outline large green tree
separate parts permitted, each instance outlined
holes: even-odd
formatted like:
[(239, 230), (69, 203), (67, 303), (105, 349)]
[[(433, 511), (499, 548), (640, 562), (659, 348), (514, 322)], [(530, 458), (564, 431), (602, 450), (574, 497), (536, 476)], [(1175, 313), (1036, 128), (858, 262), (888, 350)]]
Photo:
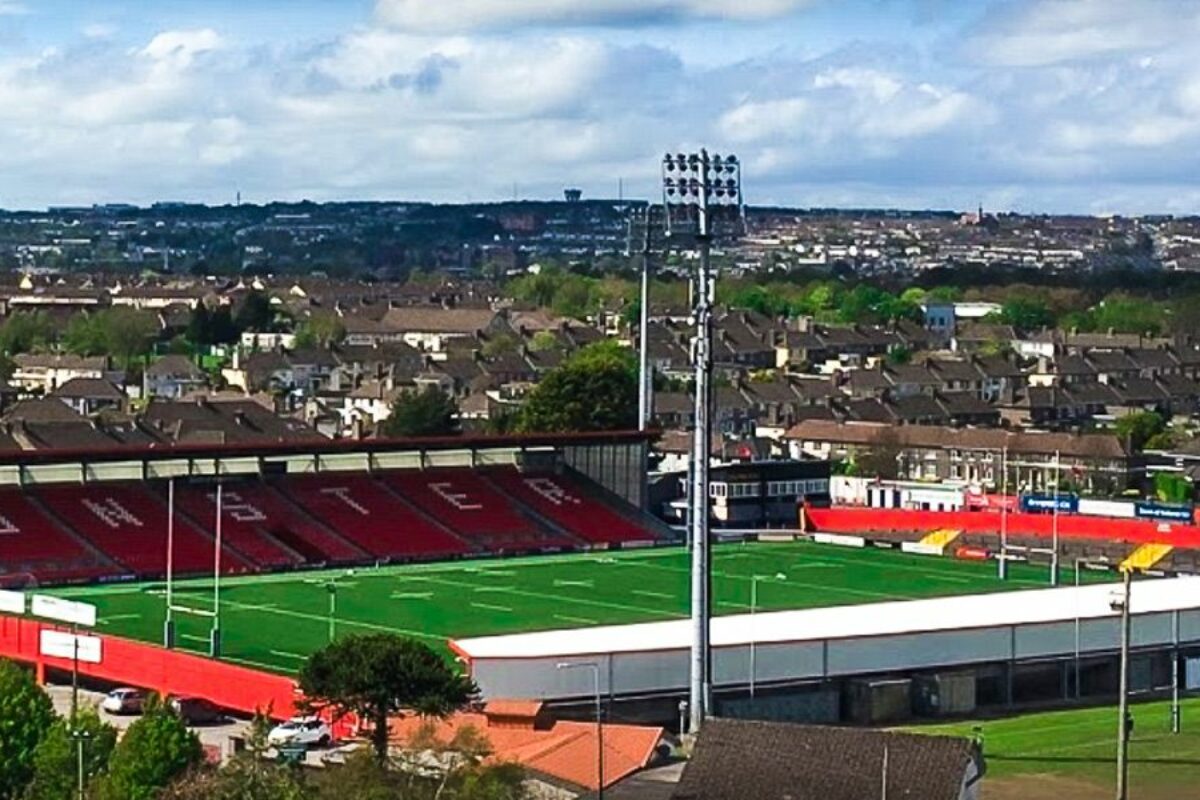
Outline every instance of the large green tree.
[(157, 319), (153, 314), (126, 308), (113, 308), (98, 312), (77, 314), (69, 321), (63, 336), (63, 344), (67, 350), (83, 356), (108, 355), (127, 368), (136, 357), (147, 355), (160, 329)]
[(453, 435), (459, 433), (458, 408), (453, 398), (439, 388), (431, 385), (420, 391), (402, 393), (393, 403), (390, 415), (380, 424), (380, 431), (384, 436), (395, 437)]
[(381, 764), (388, 754), (388, 717), (400, 711), (411, 711), (428, 716), (443, 716), (463, 707), (476, 690), (470, 679), (452, 670), (440, 655), (419, 641), (386, 633), (350, 635), (336, 640), (310, 656), (300, 671), (299, 686), (313, 707), (332, 709), (337, 714), (353, 713), (372, 723), (372, 745)]
[(19, 797), (33, 776), (35, 752), (50, 730), (55, 718), (50, 698), (36, 683), (31, 673), (10, 661), (0, 659), (0, 800), (14, 800)]
[(114, 727), (103, 722), (93, 708), (82, 708), (77, 713), (74, 725), (68, 719), (60, 718), (52, 726), (34, 752), (32, 780), (27, 789), (23, 800), (71, 800), (76, 794), (79, 736), (83, 743), (85, 787), (106, 771), (117, 740), (117, 732)]
[(0, 327), (0, 353), (12, 355), (29, 352), (54, 342), (58, 334), (56, 325), (46, 313), (39, 311), (37, 312), (19, 312), (10, 315)]
[(1129, 439), (1131, 447), (1136, 451), (1141, 451), (1149, 440), (1166, 430), (1166, 422), (1162, 415), (1155, 412), (1143, 411), (1127, 414), (1116, 420), (1114, 428), (1119, 435)]
[(180, 776), (197, 767), (203, 760), (203, 751), (199, 739), (169, 707), (153, 695), (147, 702), (143, 716), (131, 725), (114, 750), (110, 760), (108, 773), (99, 783), (98, 797), (102, 800), (150, 800), (158, 797), (165, 787)]
[(516, 428), (523, 432), (570, 432), (626, 429), (636, 427), (638, 382), (635, 357), (632, 351), (609, 340), (584, 347), (558, 367), (550, 371), (530, 393), (520, 411)]

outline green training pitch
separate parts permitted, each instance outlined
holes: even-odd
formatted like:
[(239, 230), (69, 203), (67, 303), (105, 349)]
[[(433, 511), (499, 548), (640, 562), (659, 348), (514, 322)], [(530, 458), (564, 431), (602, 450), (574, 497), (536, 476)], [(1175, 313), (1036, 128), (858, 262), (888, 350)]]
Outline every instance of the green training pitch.
[[(1043, 796), (1035, 785), (1051, 790), (1044, 795), (1063, 799), (1112, 797), (1116, 771), (1117, 708), (1111, 706), (1031, 714), (1012, 718), (912, 728), (916, 732), (971, 736), (978, 730), (982, 736), (988, 771), (984, 783), (984, 797)], [(1200, 697), (1183, 701), (1181, 734), (1171, 734), (1169, 702), (1153, 702), (1130, 706), (1136, 722), (1130, 748), (1130, 794), (1134, 797), (1200, 797)]]
[[(223, 578), (219, 586), (223, 658), (284, 673), (296, 671), (308, 654), (329, 642), (331, 628), (329, 581), (337, 582), (333, 635), (385, 631), (417, 637), (447, 653), (446, 640), (455, 638), (683, 618), (688, 614), (689, 568), (686, 549), (676, 548), (396, 566)], [(752, 576), (761, 576), (757, 589), (759, 610), (797, 609), (1048, 586), (1047, 569), (1014, 563), (1007, 583), (997, 579), (995, 562), (972, 562), (904, 554), (892, 550), (852, 549), (806, 542), (757, 543), (714, 546), (713, 567), (714, 614), (744, 613), (749, 611)], [(165, 612), (165, 586), (162, 582), (62, 588), (54, 593), (97, 604), (100, 631), (150, 642), (161, 642)], [(196, 614), (176, 614), (177, 646), (206, 653), (212, 620)], [(203, 613), (213, 608), (212, 580), (177, 581), (174, 603)]]

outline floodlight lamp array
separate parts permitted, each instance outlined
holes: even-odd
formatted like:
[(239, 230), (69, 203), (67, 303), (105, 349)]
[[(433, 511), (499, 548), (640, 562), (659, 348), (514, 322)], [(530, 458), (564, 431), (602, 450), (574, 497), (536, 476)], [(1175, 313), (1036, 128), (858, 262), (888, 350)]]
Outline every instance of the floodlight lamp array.
[(723, 205), (738, 205), (740, 201), (740, 162), (735, 155), (722, 156), (718, 154), (710, 155), (703, 151), (699, 153), (666, 153), (662, 163), (664, 198), (668, 205), (689, 205), (700, 204), (702, 197), (708, 204)]

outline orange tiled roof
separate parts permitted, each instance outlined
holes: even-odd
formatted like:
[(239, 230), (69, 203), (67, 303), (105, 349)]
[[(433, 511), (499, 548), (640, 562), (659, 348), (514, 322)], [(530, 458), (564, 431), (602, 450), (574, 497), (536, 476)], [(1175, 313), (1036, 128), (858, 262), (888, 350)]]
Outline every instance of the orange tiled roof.
[[(541, 703), (521, 701), (491, 701), (483, 712), (463, 712), (433, 723), (435, 735), (442, 741), (448, 741), (461, 729), (472, 726), (487, 739), (493, 751), (490, 760), (519, 763), (528, 769), (591, 790), (598, 789), (596, 766), (597, 729), (594, 723), (574, 722), (555, 722), (542, 729), (534, 728), (534, 720), (541, 708)], [(603, 727), (604, 743), (604, 785), (608, 786), (649, 765), (664, 734), (663, 728), (606, 723)], [(417, 716), (393, 717), (390, 723), (391, 738), (401, 744), (411, 738), (427, 721)], [(530, 719), (528, 726), (493, 725), (492, 716), (510, 718), (518, 716)]]

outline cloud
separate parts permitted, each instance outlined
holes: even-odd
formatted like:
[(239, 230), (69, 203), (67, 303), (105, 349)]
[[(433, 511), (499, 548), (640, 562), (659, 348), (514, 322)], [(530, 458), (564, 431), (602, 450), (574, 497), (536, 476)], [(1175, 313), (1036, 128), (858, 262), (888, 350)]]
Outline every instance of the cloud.
[(723, 19), (764, 19), (788, 14), (808, 4), (807, 0), (588, 0), (584, 3), (579, 0), (376, 0), (376, 18), (386, 25), (411, 32), (428, 31), (465, 31), (535, 24), (581, 26), (670, 21), (694, 18)]
[[(673, 3), (675, 19), (708, 19), (696, 31), (682, 22), (620, 31), (567, 26), (562, 4), (490, 3), (486, 26), (360, 24), (313, 41), (257, 40), (225, 17), (218, 28), (157, 29), (135, 41), (132, 29), (73, 32), (58, 40), (0, 50), (0, 169), (6, 177), (0, 201), (6, 207), (170, 198), (227, 201), (238, 187), (250, 200), (404, 198), (456, 201), (508, 197), (515, 181), (524, 196), (557, 197), (564, 185), (580, 185), (589, 196), (614, 195), (620, 177), (628, 194), (654, 197), (662, 151), (705, 146), (743, 158), (750, 202), (772, 203), (973, 207), (979, 199), (1031, 209), (1178, 210), (1199, 194), (1180, 177), (1200, 173), (1200, 78), (1187, 14), (1161, 39), (1163, 4), (1148, 0), (1145, 21), (1089, 3), (1019, 2), (946, 30), (946, 38), (922, 41), (856, 27), (822, 45), (792, 46), (807, 24), (789, 19), (735, 27), (763, 44), (750, 57), (721, 55), (694, 62), (674, 31), (720, 37), (732, 3)], [(1050, 20), (1076, 23), (1075, 31), (1134, 25), (1119, 47), (1058, 38)], [(534, 14), (542, 24), (514, 33), (501, 33), (503, 14)], [(601, 0), (586, 22), (613, 21), (632, 6)], [(802, 2), (751, 3), (735, 13), (788, 13)], [(1021, 49), (1031, 36), (1047, 47), (1034, 57)], [(466, 14), (473, 4), (452, 1), (446, 15)], [(663, 21), (665, 2), (647, 6)]]
[(1140, 0), (1130, 3), (1107, 0), (1033, 0), (1029, 2), (1002, 3), (993, 9), (965, 41), (963, 48), (968, 58), (994, 65), (1021, 67), (1032, 67), (1098, 58), (1126, 53), (1154, 51), (1181, 36), (1194, 37), (1200, 34), (1200, 7), (1191, 0)]

